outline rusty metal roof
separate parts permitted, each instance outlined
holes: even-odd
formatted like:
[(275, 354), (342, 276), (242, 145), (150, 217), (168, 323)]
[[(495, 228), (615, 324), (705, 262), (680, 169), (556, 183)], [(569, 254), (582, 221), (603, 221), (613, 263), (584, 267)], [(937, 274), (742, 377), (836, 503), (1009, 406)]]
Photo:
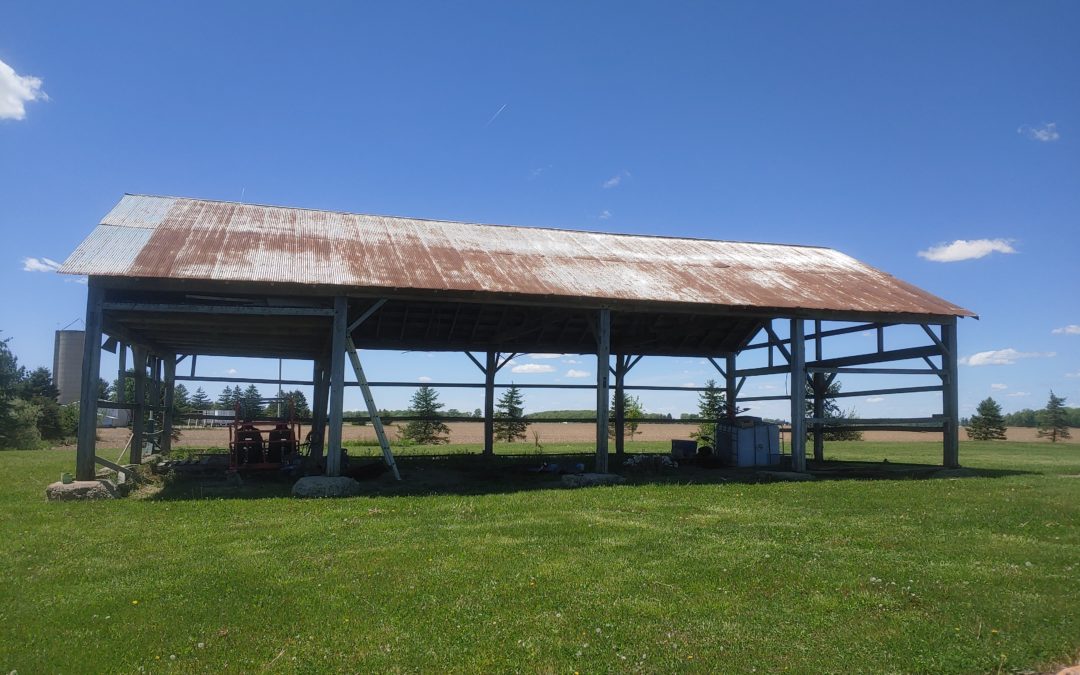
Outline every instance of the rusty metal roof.
[(125, 195), (62, 265), (60, 273), (113, 277), (309, 284), (342, 287), (357, 292), (398, 291), (482, 293), (504, 297), (525, 296), (648, 305), (709, 305), (726, 308), (765, 308), (860, 313), (950, 316), (975, 316), (971, 312), (832, 249), (813, 247), (477, 224), (358, 214), (159, 196)]

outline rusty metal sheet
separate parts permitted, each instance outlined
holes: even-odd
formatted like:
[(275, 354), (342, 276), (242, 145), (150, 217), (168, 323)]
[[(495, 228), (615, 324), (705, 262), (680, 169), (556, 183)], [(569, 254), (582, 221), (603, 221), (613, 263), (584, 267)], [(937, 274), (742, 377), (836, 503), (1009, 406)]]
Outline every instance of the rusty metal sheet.
[(829, 248), (490, 225), (368, 215), (159, 196), (125, 195), (60, 269), (61, 273), (144, 278), (314, 284), (357, 289), (388, 289), (461, 292), (670, 304), (955, 316), (975, 314)]

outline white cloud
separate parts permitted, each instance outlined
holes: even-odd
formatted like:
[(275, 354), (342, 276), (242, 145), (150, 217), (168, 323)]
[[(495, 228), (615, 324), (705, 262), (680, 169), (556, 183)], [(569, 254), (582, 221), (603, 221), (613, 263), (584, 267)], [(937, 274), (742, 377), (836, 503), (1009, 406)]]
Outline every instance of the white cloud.
[(918, 255), (925, 259), (936, 262), (952, 262), (982, 258), (994, 252), (1009, 254), (1016, 253), (1009, 239), (993, 239), (956, 240), (951, 243), (931, 247), (924, 251), (919, 251)]
[(1080, 335), (1080, 325), (1071, 324), (1066, 326), (1058, 328), (1051, 330), (1052, 334), (1061, 334)]
[(1005, 395), (1011, 397), (1025, 397), (1030, 396), (1030, 392), (1016, 391)]
[(778, 389), (778, 386), (774, 384), (760, 384), (756, 385), (756, 389), (764, 391), (774, 390)]
[(416, 379), (420, 382), (426, 383), (427, 382), (432, 382), (433, 380), (431, 377), (427, 376), (420, 376)]
[(624, 178), (632, 177), (629, 171), (625, 170), (621, 171), (604, 182), (602, 186), (604, 189), (608, 189), (616, 187), (620, 185)]
[(695, 382), (685, 382), (677, 386), (683, 387), (692, 388), (697, 386)]
[(230, 368), (225, 371), (226, 376), (234, 376), (239, 372), (234, 368)]
[(1011, 348), (1006, 349), (985, 351), (974, 354), (971, 356), (960, 359), (960, 362), (970, 366), (1001, 365), (1010, 365), (1015, 363), (1018, 359), (1035, 358), (1043, 358), (1056, 356), (1056, 352), (1021, 352)]
[(1021, 125), (1016, 132), (1030, 139), (1042, 142), (1053, 142), (1060, 139), (1060, 134), (1056, 128), (1056, 123), (1045, 123), (1040, 127), (1032, 127), (1028, 125)]
[(45, 257), (40, 258), (32, 257), (27, 257), (22, 260), (23, 264), (23, 271), (32, 272), (54, 272), (60, 267), (60, 263)]
[(881, 402), (885, 400), (884, 397), (870, 397), (866, 399), (866, 402), (871, 403), (877, 403)]
[(566, 373), (565, 377), (570, 378), (588, 378), (591, 374), (590, 372), (581, 370), (573, 369), (569, 369)]
[(610, 210), (605, 209), (603, 210), (602, 210), (598, 217), (603, 220), (605, 220), (610, 219), (612, 214), (611, 214)]
[(547, 373), (555, 372), (554, 366), (543, 364), (520, 364), (512, 367), (511, 372), (516, 373), (532, 374)]
[(1008, 388), (1006, 384), (996, 383), (994, 383), (989, 386), (993, 390), (1004, 390)]
[(565, 355), (562, 354), (546, 353), (531, 353), (527, 356), (535, 360), (558, 359)]
[(1077, 372), (1070, 373), (1066, 373), (1065, 376), (1067, 378), (1080, 378), (1080, 371), (1075, 371)]
[(47, 94), (41, 90), (42, 79), (36, 77), (18, 75), (11, 66), (0, 60), (0, 119), (8, 119), (21, 120), (25, 118), (25, 103), (37, 100), (48, 100)]
[(576, 359), (570, 358), (568, 359), (563, 359), (562, 363), (570, 365), (574, 365), (579, 364), (582, 362)]

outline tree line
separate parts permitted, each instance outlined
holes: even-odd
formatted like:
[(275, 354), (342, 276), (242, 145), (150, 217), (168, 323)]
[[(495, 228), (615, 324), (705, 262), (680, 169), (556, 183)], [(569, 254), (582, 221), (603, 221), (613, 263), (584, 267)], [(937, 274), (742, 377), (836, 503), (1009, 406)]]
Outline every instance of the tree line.
[[(1053, 442), (1071, 438), (1070, 427), (1080, 426), (1080, 419), (1072, 413), (1080, 409), (1065, 407), (1065, 397), (1057, 397), (1051, 389), (1046, 407), (1038, 411), (1026, 410), (1003, 416), (1000, 405), (991, 397), (980, 402), (974, 415), (960, 420), (970, 440), (1007, 440), (1007, 426), (1035, 427), (1039, 438), (1048, 438)], [(1021, 417), (1026, 422), (1030, 419), (1031, 424), (1017, 424), (1011, 421)]]

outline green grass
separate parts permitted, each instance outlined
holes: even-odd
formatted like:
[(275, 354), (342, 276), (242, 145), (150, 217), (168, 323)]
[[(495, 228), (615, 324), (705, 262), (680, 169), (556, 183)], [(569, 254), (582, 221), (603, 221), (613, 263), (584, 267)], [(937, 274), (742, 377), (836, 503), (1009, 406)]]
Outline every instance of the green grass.
[[(994, 476), (944, 480), (841, 480), (804, 483), (646, 484), (573, 491), (545, 490), (302, 501), (289, 499), (131, 499), (108, 502), (45, 504), (43, 486), (73, 466), (72, 451), (0, 452), (6, 486), (0, 497), (0, 672), (164, 672), (341, 671), (744, 672), (977, 672), (1048, 667), (1077, 659), (1080, 641), (1080, 447), (1041, 444), (963, 443), (963, 463)], [(830, 458), (938, 463), (939, 445), (850, 443), (828, 446)]]

